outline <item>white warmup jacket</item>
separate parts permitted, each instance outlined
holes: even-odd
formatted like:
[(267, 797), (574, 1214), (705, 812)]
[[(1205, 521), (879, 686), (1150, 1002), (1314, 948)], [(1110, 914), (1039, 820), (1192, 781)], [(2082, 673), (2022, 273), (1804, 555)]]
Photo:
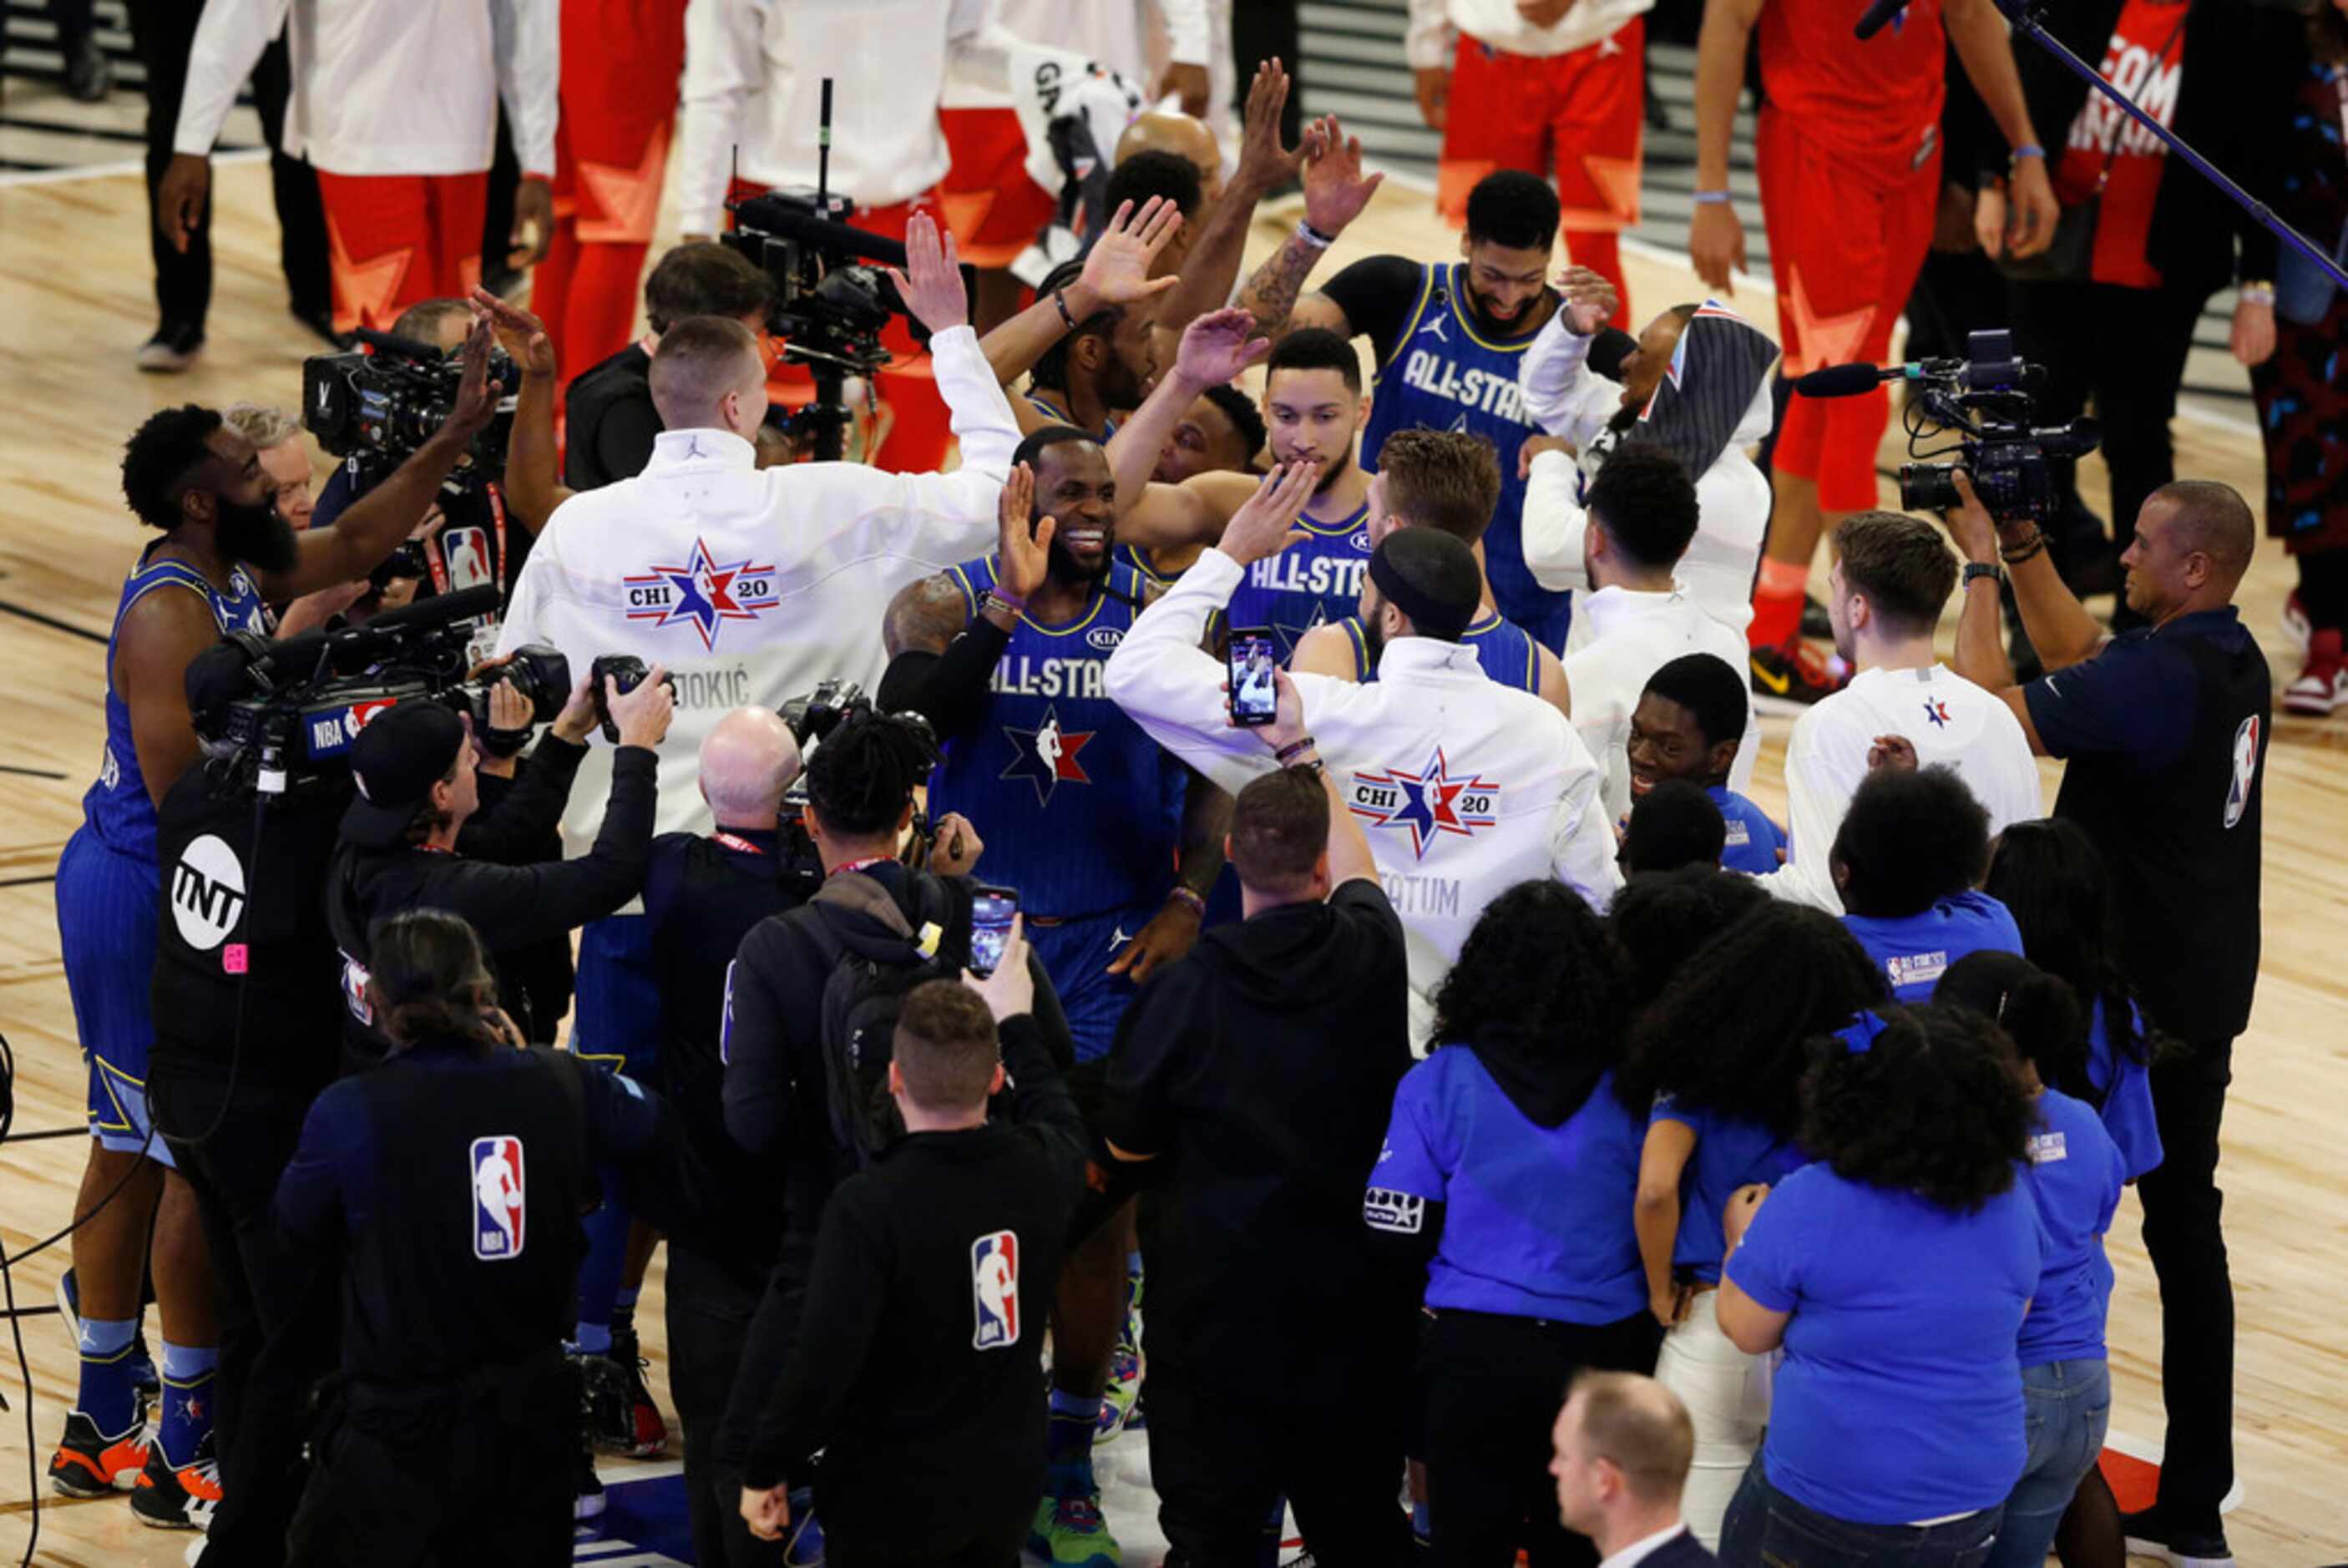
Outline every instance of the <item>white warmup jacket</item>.
[[(753, 447), (728, 432), (705, 428), (664, 431), (641, 475), (575, 495), (556, 510), (526, 561), (499, 634), (500, 654), (530, 642), (552, 644), (569, 658), (576, 679), (597, 655), (624, 653), (666, 665), (676, 682), (676, 716), (661, 748), (659, 831), (680, 830), (700, 822), (705, 810), (697, 790), (697, 749), (719, 717), (741, 706), (777, 707), (829, 677), (845, 677), (875, 690), (886, 663), (880, 627), (889, 600), (908, 583), (983, 552), (996, 540), (998, 498), (1020, 434), (1003, 392), (966, 325), (936, 334), (932, 344), (937, 379), (961, 443), (962, 467), (951, 474), (902, 475), (850, 463), (807, 463), (756, 470)], [(564, 819), (565, 840), (575, 853), (592, 842), (608, 798), (611, 750), (597, 738), (574, 786)]]
[(237, 93), (280, 28), (288, 32), (292, 85), (283, 150), (340, 175), (452, 175), (485, 171), (493, 160), (497, 106), (502, 97), (522, 171), (552, 179), (558, 105), (559, 0), (206, 0), (196, 29), (173, 145), (174, 152), (208, 157)]
[(1822, 700), (1797, 718), (1787, 747), (1788, 839), (1787, 865), (1756, 880), (1774, 893), (1839, 914), (1844, 912), (1828, 867), (1830, 851), (1852, 797), (1867, 775), (1867, 755), (1877, 736), (1900, 735), (1913, 743), (1921, 767), (1952, 766), (1988, 813), (1993, 836), (2013, 822), (2043, 817), (2040, 774), (2019, 721), (2002, 698), (1936, 663), (1925, 668), (1870, 669), (1859, 674), (1840, 691)]
[[(1543, 587), (1577, 595), (1577, 628), (1580, 599), (1589, 589), (1583, 550), (1585, 514), (1580, 499), (1584, 477), (1594, 474), (1614, 443), (1608, 424), (1621, 411), (1622, 386), (1588, 368), (1586, 358), (1591, 339), (1567, 329), (1560, 313), (1543, 328), (1525, 355), (1519, 375), (1526, 410), (1549, 434), (1569, 440), (1581, 456), (1580, 466), (1561, 453), (1541, 452), (1530, 466), (1521, 520), (1526, 566)], [(1751, 595), (1770, 515), (1772, 492), (1746, 449), (1768, 435), (1775, 413), (1765, 376), (1719, 454), (1695, 480), (1699, 506), (1698, 533), (1673, 571), (1692, 599), (1741, 639), (1751, 620)]]
[(1415, 70), (1452, 65), (1460, 33), (1504, 52), (1521, 56), (1548, 57), (1580, 49), (1599, 42), (1651, 8), (1653, 0), (1578, 0), (1557, 24), (1544, 28), (1519, 15), (1515, 0), (1410, 0), (1406, 47), (1407, 62)]
[[(1021, 38), (1044, 42), (1081, 56), (1139, 84), (1151, 80), (1152, 8), (1162, 17), (1169, 64), (1211, 64), (1211, 22), (1208, 0), (1158, 0), (1154, 7), (1140, 0), (994, 0), (995, 18), (1003, 28)], [(958, 64), (949, 72), (941, 105), (944, 108), (1013, 108), (1014, 99), (1004, 82)]]
[[(1620, 885), (1615, 839), (1602, 812), (1601, 771), (1572, 727), (1550, 703), (1489, 680), (1470, 647), (1415, 636), (1387, 644), (1375, 683), (1360, 684), (1304, 673), (1293, 676), (1320, 752), (1365, 829), (1385, 888), (1406, 929), (1415, 1038), (1424, 1042), (1432, 1026), (1432, 995), (1486, 905), (1511, 885), (1554, 877), (1602, 910)], [(1136, 622), (1105, 667), (1107, 694), (1162, 745), (1218, 786), (1234, 793), (1277, 765), (1256, 736), (1228, 724), (1224, 664), (1200, 647), (1211, 614), (1225, 608), (1243, 569), (1219, 550), (1210, 549)]]
[[(1604, 802), (1610, 820), (1620, 820), (1632, 805), (1627, 749), (1632, 717), (1648, 680), (1666, 663), (1689, 653), (1711, 653), (1742, 674), (1747, 651), (1744, 638), (1710, 617), (1684, 591), (1663, 593), (1612, 586), (1577, 598), (1571, 650), (1561, 660), (1569, 686), (1573, 725), (1605, 773)], [(1759, 745), (1757, 724), (1749, 701), (1741, 744), (1728, 786), (1742, 794), (1750, 781)]]

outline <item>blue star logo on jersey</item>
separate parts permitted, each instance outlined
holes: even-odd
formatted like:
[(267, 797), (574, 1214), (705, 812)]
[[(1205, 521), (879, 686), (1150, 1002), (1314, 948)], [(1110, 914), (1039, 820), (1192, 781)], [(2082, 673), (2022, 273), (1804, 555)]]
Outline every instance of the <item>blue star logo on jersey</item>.
[(1061, 782), (1088, 784), (1092, 781), (1077, 759), (1079, 751), (1094, 738), (1095, 732), (1066, 732), (1061, 729), (1055, 707), (1047, 707), (1043, 725), (1032, 729), (1003, 725), (1004, 735), (1011, 741), (1014, 757), (999, 776), (1003, 779), (1025, 779), (1033, 784), (1039, 806), (1046, 806)]
[(691, 555), (682, 566), (654, 565), (646, 573), (623, 577), (626, 619), (653, 622), (656, 629), (682, 621), (692, 623), (707, 649), (712, 651), (722, 622), (754, 620), (780, 603), (774, 585), (775, 565), (747, 560), (721, 564), (714, 561), (705, 542), (696, 537)]
[(1929, 697), (1924, 704), (1927, 719), (1937, 727), (1946, 727), (1950, 720), (1945, 700)]
[(1405, 828), (1410, 835), (1415, 857), (1423, 860), (1428, 847), (1445, 833), (1467, 838), (1495, 822), (1499, 785), (1474, 775), (1454, 776), (1439, 746), (1424, 767), (1415, 771), (1400, 769), (1354, 774), (1350, 809), (1372, 826)]

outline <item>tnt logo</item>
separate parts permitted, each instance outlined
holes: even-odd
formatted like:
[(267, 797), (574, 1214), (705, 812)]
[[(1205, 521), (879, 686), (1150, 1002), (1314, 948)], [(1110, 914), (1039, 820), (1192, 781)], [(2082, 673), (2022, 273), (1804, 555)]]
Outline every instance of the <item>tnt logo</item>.
[(1004, 1230), (981, 1236), (971, 1244), (975, 1321), (973, 1346), (980, 1350), (1008, 1347), (1017, 1343), (1020, 1330), (1018, 1291), (1018, 1244), (1014, 1232)]
[(520, 1255), (524, 1243), (525, 1176), (523, 1145), (514, 1137), (484, 1137), (472, 1140), (469, 1157), (470, 1178), (474, 1198), (473, 1254), (483, 1261), (502, 1261)]
[(220, 945), (238, 924), (245, 901), (246, 888), (243, 870), (233, 851), (218, 836), (205, 834), (190, 842), (171, 870), (170, 904), (174, 923), (180, 939), (191, 949), (207, 952)]

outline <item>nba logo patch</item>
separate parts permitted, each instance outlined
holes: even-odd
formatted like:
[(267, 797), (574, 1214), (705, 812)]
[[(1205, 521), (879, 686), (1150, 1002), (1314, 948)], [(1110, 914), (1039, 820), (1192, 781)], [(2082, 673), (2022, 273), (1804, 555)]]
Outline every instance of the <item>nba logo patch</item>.
[(460, 590), (494, 583), (488, 533), (478, 525), (446, 529), (439, 541), (452, 590)]
[(2238, 728), (2232, 744), (2232, 770), (2223, 819), (2224, 828), (2230, 830), (2241, 820), (2249, 803), (2259, 764), (2260, 722), (2258, 716), (2253, 715), (2245, 718)]
[(973, 1347), (983, 1350), (1014, 1346), (1019, 1339), (1018, 1245), (1014, 1233), (1005, 1230), (981, 1236), (971, 1244), (975, 1325)]
[(525, 1176), (523, 1145), (514, 1137), (483, 1137), (471, 1141), (469, 1162), (474, 1213), (473, 1255), (486, 1261), (502, 1261), (520, 1255), (524, 1243)]

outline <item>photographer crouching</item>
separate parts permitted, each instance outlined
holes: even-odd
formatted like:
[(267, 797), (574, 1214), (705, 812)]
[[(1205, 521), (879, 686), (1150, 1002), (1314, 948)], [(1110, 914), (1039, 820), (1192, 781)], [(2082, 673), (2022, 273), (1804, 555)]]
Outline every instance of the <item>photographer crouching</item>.
[[(327, 910), (330, 928), (345, 959), (345, 1052), (357, 1066), (380, 1058), (386, 1043), (366, 998), (367, 934), (378, 921), (404, 910), (427, 907), (449, 911), (491, 936), (491, 962), (610, 913), (640, 892), (648, 859), (657, 782), (657, 747), (668, 730), (675, 702), (660, 669), (624, 695), (607, 680), (603, 707), (618, 745), (609, 803), (592, 851), (576, 860), (504, 865), (466, 852), (465, 830), (480, 803), (469, 721), (437, 702), (404, 702), (369, 721), (350, 749), (358, 796), (344, 817)], [(495, 829), (499, 841), (527, 844), (545, 840), (558, 821), (599, 713), (590, 681), (582, 678), (540, 744), (522, 779), (482, 826)]]

